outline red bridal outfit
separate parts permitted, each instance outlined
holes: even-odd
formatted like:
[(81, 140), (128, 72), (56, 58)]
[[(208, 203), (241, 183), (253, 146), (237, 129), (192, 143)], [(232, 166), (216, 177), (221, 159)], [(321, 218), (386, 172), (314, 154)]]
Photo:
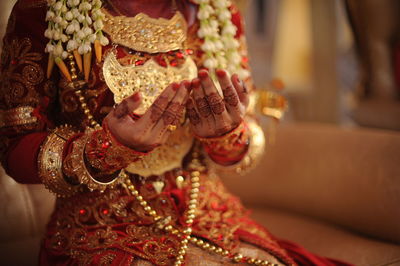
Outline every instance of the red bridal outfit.
[[(18, 0), (10, 17), (5, 38), (1, 64), (1, 132), (2, 162), (7, 173), (18, 182), (28, 184), (42, 183), (58, 196), (43, 242), (40, 257), (40, 265), (180, 265), (225, 265), (236, 264), (273, 265), (340, 265), (341, 263), (318, 257), (293, 244), (275, 239), (267, 230), (251, 220), (239, 199), (227, 192), (216, 173), (219, 168), (228, 171), (245, 171), (261, 155), (263, 147), (263, 135), (250, 108), (244, 122), (226, 136), (209, 140), (194, 137), (185, 114), (180, 118), (167, 142), (147, 153), (135, 151), (119, 143), (101, 122), (117, 102), (139, 90), (143, 96), (142, 113), (152, 104), (162, 89), (171, 83), (196, 78), (198, 69), (204, 68), (204, 54), (201, 48), (203, 41), (197, 34), (200, 24), (196, 17), (199, 6), (192, 1), (150, 0), (115, 0), (103, 1), (103, 31), (111, 43), (100, 48), (95, 41), (96, 50), (92, 52), (76, 48), (69, 56), (55, 59), (44, 52), (48, 40), (43, 36), (49, 24), (46, 20), (47, 0)], [(233, 4), (229, 7), (233, 23), (237, 28), (235, 39), (240, 42), (241, 67), (246, 70), (246, 54), (241, 17)], [(248, 88), (252, 88), (251, 79), (247, 77)], [(243, 152), (237, 153), (238, 146)]]

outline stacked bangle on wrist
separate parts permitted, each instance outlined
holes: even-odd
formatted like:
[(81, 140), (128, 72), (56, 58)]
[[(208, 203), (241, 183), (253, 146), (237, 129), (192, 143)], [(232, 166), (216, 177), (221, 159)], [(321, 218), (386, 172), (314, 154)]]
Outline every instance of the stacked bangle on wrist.
[(45, 140), (41, 147), (38, 157), (38, 165), (39, 175), (46, 188), (59, 197), (70, 197), (79, 191), (79, 183), (73, 184), (63, 173), (63, 155), (66, 144), (70, 138), (78, 133), (72, 127), (66, 126), (62, 126), (55, 129)]
[(96, 130), (88, 129), (85, 134), (74, 142), (72, 152), (68, 154), (64, 162), (64, 171), (67, 175), (76, 177), (80, 183), (85, 185), (91, 190), (98, 190), (102, 192), (108, 187), (113, 187), (120, 183), (118, 179), (118, 172), (132, 162), (139, 160), (144, 153), (137, 152), (123, 145), (116, 140), (106, 126), (104, 128)]
[(235, 163), (241, 160), (245, 154), (246, 154), (249, 142), (248, 129), (246, 122), (241, 122), (237, 127), (226, 134), (222, 136), (218, 137), (207, 138), (197, 137), (201, 142), (205, 150), (211, 159), (217, 163), (223, 165), (230, 165)]
[(248, 123), (246, 126), (246, 130), (244, 134), (246, 136), (247, 140), (246, 148), (243, 153), (239, 160), (229, 165), (220, 163), (219, 159), (223, 160), (223, 156), (216, 154), (212, 151), (208, 152), (208, 163), (209, 167), (222, 172), (242, 174), (246, 173), (255, 167), (259, 161), (264, 151), (265, 147), (265, 139), (263, 130), (261, 128), (255, 121), (248, 118)]

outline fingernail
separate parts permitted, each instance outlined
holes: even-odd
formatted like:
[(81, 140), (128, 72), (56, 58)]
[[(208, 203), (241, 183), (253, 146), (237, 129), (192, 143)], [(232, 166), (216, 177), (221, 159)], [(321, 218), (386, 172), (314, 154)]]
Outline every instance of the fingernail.
[(195, 78), (192, 82), (192, 86), (196, 89), (200, 88), (200, 80), (196, 78), (196, 80)]
[(223, 78), (221, 77), (225, 77), (226, 73), (224, 70), (220, 69), (219, 68), (216, 72), (216, 74), (219, 76), (217, 77)]
[(173, 84), (172, 82), (172, 88), (175, 92), (176, 91), (179, 89), (180, 85), (179, 84), (174, 82)]
[(207, 78), (208, 74), (208, 72), (204, 70), (203, 70), (198, 73), (200, 74), (198, 74), (201, 79), (203, 79)]
[(234, 79), (238, 84), (239, 82), (239, 78), (237, 74), (234, 74)]
[(188, 90), (190, 90), (190, 86), (191, 84), (188, 80), (184, 80), (182, 83), (184, 87)]
[(132, 99), (135, 101), (138, 101), (140, 98), (140, 93), (138, 92), (134, 94)]

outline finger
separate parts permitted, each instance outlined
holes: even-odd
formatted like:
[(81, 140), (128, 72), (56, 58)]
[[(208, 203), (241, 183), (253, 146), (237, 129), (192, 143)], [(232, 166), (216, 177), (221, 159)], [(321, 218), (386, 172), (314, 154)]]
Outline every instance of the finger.
[(200, 70), (199, 75), (201, 82), (202, 87), (206, 96), (206, 98), (210, 106), (213, 113), (217, 115), (221, 114), (225, 111), (225, 107), (223, 103), (222, 97), (220, 96), (216, 87), (208, 72), (204, 70)]
[(249, 92), (247, 87), (245, 83), (239, 79), (239, 78), (237, 74), (233, 74), (231, 78), (232, 83), (235, 88), (238, 95), (241, 103), (247, 107), (249, 102)]
[(139, 92), (136, 93), (126, 98), (111, 111), (111, 115), (118, 119), (119, 119), (131, 113), (137, 108), (138, 108), (141, 102), (141, 96)]
[(173, 99), (179, 88), (179, 84), (175, 83), (172, 83), (162, 92), (151, 106), (145, 113), (137, 122), (138, 130), (145, 134), (146, 132), (154, 127), (161, 117), (165, 110), (168, 106), (169, 102)]
[(193, 93), (192, 93), (195, 105), (201, 120), (204, 128), (207, 128), (207, 130), (211, 130), (216, 127), (215, 126), (215, 119), (212, 112), (211, 108), (208, 103), (205, 97), (205, 95), (203, 89), (202, 89), (200, 80), (197, 78), (192, 81), (192, 83)]
[(187, 115), (193, 127), (198, 128), (200, 128), (202, 123), (200, 116), (195, 107), (195, 104), (192, 98), (190, 97), (187, 102), (186, 105)]
[(225, 133), (230, 130), (231, 119), (226, 109), (223, 99), (218, 92), (208, 72), (206, 71), (200, 71), (199, 76), (201, 81), (202, 87), (206, 96), (206, 99), (211, 109), (214, 116), (215, 120), (214, 134), (221, 135)]
[[(185, 107), (188, 97), (188, 93), (187, 95), (180, 106), (176, 116), (175, 121), (170, 125), (174, 126), (178, 126), (181, 118), (185, 109)], [(167, 125), (167, 127), (162, 130), (161, 131), (160, 135), (161, 135), (159, 143), (165, 143), (167, 142), (169, 137), (174, 130), (168, 130), (169, 125)]]
[(165, 125), (177, 125), (182, 114), (184, 109), (185, 102), (183, 101), (187, 100), (187, 98), (190, 86), (190, 82), (185, 80), (186, 81), (181, 82), (180, 87), (172, 101), (169, 104), (169, 105), (163, 114), (162, 118)]
[(176, 126), (179, 124), (179, 120), (182, 114), (185, 105), (184, 101), (186, 100), (188, 93), (188, 89), (190, 85), (189, 81), (185, 81), (181, 83), (179, 88), (175, 96), (168, 105), (168, 106), (163, 113), (161, 118), (154, 127), (152, 131), (155, 133), (157, 140), (161, 140), (164, 139), (164, 136), (167, 132), (167, 136), (170, 132), (168, 129), (169, 126)]
[(221, 86), (222, 91), (224, 96), (225, 107), (226, 107), (234, 123), (240, 123), (242, 119), (242, 114), (244, 110), (242, 110), (241, 111), (239, 98), (235, 89), (232, 84), (232, 83), (227, 74), (224, 70), (218, 70), (216, 71), (218, 79), (218, 80)]

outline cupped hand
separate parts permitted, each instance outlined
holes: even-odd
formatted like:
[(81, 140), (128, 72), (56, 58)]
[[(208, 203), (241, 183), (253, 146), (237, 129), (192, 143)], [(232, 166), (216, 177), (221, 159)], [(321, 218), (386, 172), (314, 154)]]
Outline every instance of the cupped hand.
[(216, 70), (217, 78), (222, 90), (223, 96), (221, 96), (214, 84), (207, 70), (200, 70), (198, 77), (192, 81), (192, 92), (186, 104), (187, 112), (189, 118), (194, 132), (197, 136), (205, 138), (216, 137), (221, 136), (229, 132), (238, 126), (243, 120), (249, 101), (248, 91), (244, 83), (240, 80), (236, 74), (229, 77), (226, 71), (222, 70)]
[(190, 87), (190, 81), (184, 81), (179, 84), (175, 83), (170, 84), (160, 95), (146, 112), (137, 120), (133, 115), (133, 111), (139, 107), (141, 102), (141, 95), (137, 93), (125, 99), (108, 114), (104, 121), (112, 135), (122, 144), (137, 151), (144, 152), (150, 151), (156, 147), (162, 145), (167, 139), (171, 132), (168, 127), (178, 125), (187, 101)]

